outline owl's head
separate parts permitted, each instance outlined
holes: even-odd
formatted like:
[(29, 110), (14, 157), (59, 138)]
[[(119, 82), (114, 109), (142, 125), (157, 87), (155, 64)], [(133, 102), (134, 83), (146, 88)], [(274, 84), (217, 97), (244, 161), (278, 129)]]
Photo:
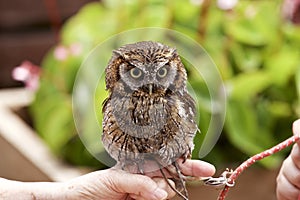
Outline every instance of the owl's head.
[(136, 91), (138, 90), (150, 94), (158, 92), (163, 92), (168, 89), (173, 91), (183, 89), (185, 88), (186, 76), (186, 72), (178, 54), (175, 48), (172, 48), (157, 42), (146, 41), (136, 43), (123, 46), (113, 52), (113, 55), (106, 69), (106, 85), (108, 90), (112, 90), (117, 82), (124, 84), (124, 86), (132, 91)]

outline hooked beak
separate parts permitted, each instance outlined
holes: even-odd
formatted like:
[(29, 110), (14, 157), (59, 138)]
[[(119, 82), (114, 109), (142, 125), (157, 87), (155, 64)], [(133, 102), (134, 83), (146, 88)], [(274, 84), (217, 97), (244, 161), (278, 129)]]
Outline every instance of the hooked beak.
[(149, 95), (152, 95), (153, 85), (154, 84), (149, 84)]

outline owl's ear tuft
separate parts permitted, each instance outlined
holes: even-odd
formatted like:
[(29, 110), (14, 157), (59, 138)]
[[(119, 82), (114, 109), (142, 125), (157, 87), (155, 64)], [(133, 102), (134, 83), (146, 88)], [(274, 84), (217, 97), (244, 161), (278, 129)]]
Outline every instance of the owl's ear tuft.
[(123, 51), (117, 50), (113, 50), (112, 53), (113, 51), (113, 55), (119, 57), (119, 56), (123, 57), (122, 52)]
[(177, 54), (177, 49), (175, 48), (170, 48), (170, 52), (173, 54)]
[(121, 57), (126, 60), (129, 58), (130, 53), (129, 52), (125, 52), (120, 49), (118, 50), (113, 50), (113, 55), (117, 57)]
[(168, 51), (165, 56), (169, 58), (179, 55), (177, 53), (177, 49), (175, 48), (169, 48)]

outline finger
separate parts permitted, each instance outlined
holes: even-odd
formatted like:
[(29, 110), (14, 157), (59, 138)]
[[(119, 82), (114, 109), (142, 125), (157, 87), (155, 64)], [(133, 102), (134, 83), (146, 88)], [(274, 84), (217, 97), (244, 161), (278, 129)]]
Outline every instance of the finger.
[(183, 174), (188, 176), (201, 177), (208, 177), (214, 175), (215, 171), (216, 171), (215, 167), (211, 164), (200, 160), (189, 160), (189, 159), (184, 162), (184, 164), (180, 159), (178, 162), (180, 168)]
[[(168, 196), (165, 198), (168, 199), (173, 198), (176, 194), (170, 187), (166, 181), (165, 179), (156, 177), (157, 178), (153, 178), (153, 180), (157, 183), (158, 187), (164, 190), (168, 193)], [(135, 194), (130, 194), (130, 197), (136, 200), (148, 200), (143, 197), (139, 195)], [(171, 180), (168, 179), (169, 183), (174, 187), (175, 187), (175, 183)]]
[[(300, 119), (296, 120), (293, 124), (293, 131), (294, 135), (296, 135), (300, 136)], [(300, 141), (299, 141), (297, 143), (300, 147)]]
[(125, 199), (128, 200), (148, 200), (144, 198), (139, 195), (133, 194), (129, 194), (130, 198)]
[(165, 199), (169, 195), (168, 194), (165, 190), (161, 189), (155, 181), (148, 177), (143, 175), (136, 174), (132, 174), (125, 172), (121, 170), (111, 169), (113, 171), (111, 174), (109, 183), (110, 182), (114, 190), (117, 191), (125, 193), (134, 194), (141, 197), (141, 198), (155, 200), (161, 200)]
[[(183, 164), (183, 159), (179, 159), (178, 161), (179, 167), (182, 173), (187, 176), (200, 177), (207, 177), (212, 176), (215, 172), (215, 167), (212, 165), (206, 162), (199, 160), (189, 160), (191, 159), (186, 160)], [(152, 177), (162, 177), (161, 171), (159, 170), (155, 170), (157, 171), (147, 172), (146, 174), (147, 176)], [(172, 178), (172, 174), (171, 176), (168, 171), (169, 170), (163, 169), (164, 172), (168, 178)]]
[(282, 173), (285, 178), (292, 184), (296, 187), (300, 188), (300, 170), (295, 164), (293, 161), (291, 156), (290, 156), (283, 162), (282, 169)]
[[(153, 178), (153, 179), (158, 185), (161, 189), (165, 190), (168, 194), (167, 199), (173, 198), (176, 194), (168, 184), (165, 179), (161, 178)], [(171, 184), (175, 189), (175, 184), (172, 180), (168, 179), (170, 185)]]
[(276, 191), (277, 199), (280, 200), (293, 200), (298, 198), (299, 194), (299, 190), (290, 182), (288, 180), (284, 174), (283, 173), (283, 168), (282, 168), (277, 178), (277, 186)]
[(291, 158), (295, 166), (300, 170), (300, 149), (299, 145), (293, 145), (293, 147), (290, 156), (291, 154)]

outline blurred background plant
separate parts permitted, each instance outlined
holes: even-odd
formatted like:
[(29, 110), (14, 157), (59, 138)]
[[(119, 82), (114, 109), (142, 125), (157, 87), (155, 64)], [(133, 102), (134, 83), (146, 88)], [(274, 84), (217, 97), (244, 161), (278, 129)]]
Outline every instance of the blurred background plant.
[[(63, 25), (59, 35), (59, 43), (51, 49), (41, 64), (42, 70), (40, 81), (40, 86), (36, 94), (36, 98), (31, 107), (34, 125), (38, 132), (56, 154), (73, 164), (93, 166), (98, 168), (105, 167), (88, 153), (78, 136), (75, 127), (72, 112), (72, 91), (77, 71), (84, 59), (95, 46), (113, 35), (129, 29), (147, 27), (159, 27), (172, 29), (187, 35), (195, 40), (205, 48), (216, 64), (225, 83), (227, 95), (227, 106), (225, 126), (222, 135), (214, 149), (204, 159), (218, 166), (236, 165), (250, 156), (272, 146), (291, 135), (291, 124), (300, 114), (300, 27), (296, 23), (300, 21), (295, 13), (297, 8), (299, 14), (299, 1), (288, 1), (284, 2), (279, 0), (270, 1), (206, 0), (178, 0), (174, 1), (150, 0), (103, 0), (99, 2), (94, 2), (86, 5)], [(202, 134), (198, 134), (195, 140), (196, 144), (195, 158), (208, 128), (211, 112), (202, 101), (210, 100), (204, 82), (190, 77), (190, 84), (203, 92), (198, 94), (200, 118), (199, 124)], [(284, 152), (260, 162), (264, 167), (271, 168), (277, 168), (284, 157)], [(104, 99), (106, 94), (98, 91), (97, 98)], [(101, 118), (101, 109), (98, 116)]]

